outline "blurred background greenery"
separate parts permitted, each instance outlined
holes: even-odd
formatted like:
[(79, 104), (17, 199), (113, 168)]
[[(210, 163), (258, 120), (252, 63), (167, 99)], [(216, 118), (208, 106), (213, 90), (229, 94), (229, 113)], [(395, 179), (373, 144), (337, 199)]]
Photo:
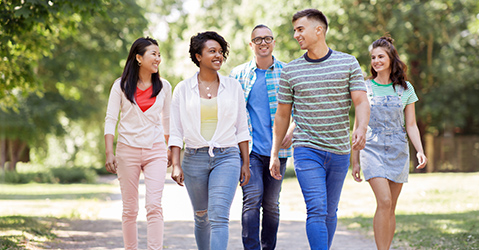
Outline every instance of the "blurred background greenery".
[[(253, 58), (248, 45), (252, 28), (258, 24), (268, 25), (274, 32), (276, 43), (274, 56), (287, 63), (303, 54), (293, 36), (291, 18), (294, 13), (305, 8), (316, 8), (324, 12), (331, 23), (326, 40), (332, 49), (349, 53), (357, 57), (365, 75), (369, 75), (369, 60), (368, 45), (387, 32), (392, 36), (401, 57), (409, 67), (409, 78), (420, 99), (416, 106), (419, 125), (430, 162), (427, 167), (426, 172), (449, 171), (479, 171), (479, 113), (476, 109), (479, 103), (479, 3), (475, 0), (333, 0), (245, 1), (223, 0), (138, 0), (32, 1), (0, 0), (0, 166), (10, 172), (30, 172), (50, 168), (83, 167), (87, 169), (102, 169), (104, 161), (103, 126), (109, 91), (114, 80), (120, 76), (131, 44), (139, 36), (149, 36), (159, 40), (162, 59), (160, 74), (174, 85), (193, 74), (198, 68), (190, 61), (188, 50), (189, 38), (200, 31), (213, 30), (224, 36), (231, 46), (230, 54), (220, 73), (227, 76), (231, 68)], [(45, 179), (54, 180), (52, 171)]]

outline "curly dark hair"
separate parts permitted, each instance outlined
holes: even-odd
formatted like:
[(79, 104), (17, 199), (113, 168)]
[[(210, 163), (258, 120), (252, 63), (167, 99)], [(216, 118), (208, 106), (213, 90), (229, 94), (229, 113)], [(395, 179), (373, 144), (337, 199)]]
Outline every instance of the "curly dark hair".
[[(399, 85), (406, 89), (408, 88), (406, 83), (407, 79), (407, 67), (405, 63), (400, 59), (397, 51), (393, 44), (394, 41), (395, 40), (388, 36), (383, 36), (378, 39), (372, 43), (370, 51), (376, 48), (380, 47), (384, 49), (389, 57), (390, 61), (390, 69), (391, 67), (390, 79), (392, 80), (394, 90), (396, 85)], [(369, 79), (373, 79), (377, 77), (377, 73), (371, 65), (370, 67), (370, 71), (372, 75)]]
[(209, 40), (213, 40), (218, 42), (222, 49), (223, 59), (225, 62), (229, 53), (229, 45), (227, 41), (220, 35), (217, 33), (213, 31), (207, 31), (205, 32), (199, 33), (196, 35), (191, 37), (190, 43), (189, 54), (190, 52), (190, 57), (195, 64), (199, 67), (199, 62), (196, 58), (196, 54), (202, 55), (202, 51), (206, 42)]

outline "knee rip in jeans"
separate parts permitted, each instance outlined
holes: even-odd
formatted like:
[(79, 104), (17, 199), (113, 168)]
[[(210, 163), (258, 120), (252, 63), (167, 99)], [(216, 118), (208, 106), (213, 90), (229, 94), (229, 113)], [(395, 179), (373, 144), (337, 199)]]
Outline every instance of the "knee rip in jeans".
[(207, 214), (207, 210), (202, 210), (204, 211), (198, 211), (194, 212), (197, 214), (195, 215), (199, 217), (203, 217)]

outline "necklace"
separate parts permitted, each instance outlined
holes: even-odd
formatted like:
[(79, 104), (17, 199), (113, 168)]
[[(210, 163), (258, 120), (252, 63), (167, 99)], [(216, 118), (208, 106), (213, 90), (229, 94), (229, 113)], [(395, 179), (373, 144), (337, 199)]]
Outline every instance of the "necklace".
[(205, 88), (206, 96), (207, 96), (209, 100), (210, 99), (212, 98), (212, 93), (211, 95), (210, 87), (214, 86), (217, 83), (218, 79), (214, 80), (213, 82), (209, 82), (209, 83), (210, 84), (206, 85), (207, 82), (202, 81), (198, 76), (198, 80), (202, 87), (203, 86)]

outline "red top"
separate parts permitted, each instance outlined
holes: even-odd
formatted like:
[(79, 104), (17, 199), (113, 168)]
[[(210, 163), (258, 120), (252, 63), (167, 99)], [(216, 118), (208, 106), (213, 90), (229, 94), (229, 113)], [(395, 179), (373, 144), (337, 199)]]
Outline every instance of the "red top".
[(156, 101), (156, 97), (151, 98), (152, 92), (152, 86), (151, 86), (145, 90), (141, 90), (141, 89), (137, 87), (137, 90), (135, 94), (135, 98), (136, 102), (142, 111), (144, 112), (150, 108), (155, 102)]

